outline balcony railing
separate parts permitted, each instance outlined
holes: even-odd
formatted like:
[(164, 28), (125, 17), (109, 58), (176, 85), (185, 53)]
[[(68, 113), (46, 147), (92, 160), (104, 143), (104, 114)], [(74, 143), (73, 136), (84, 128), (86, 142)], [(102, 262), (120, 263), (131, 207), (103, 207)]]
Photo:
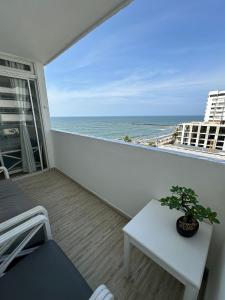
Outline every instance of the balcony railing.
[(117, 142), (75, 134), (52, 130), (55, 166), (61, 171), (114, 207), (126, 215), (132, 217), (147, 203), (152, 199), (158, 199), (168, 194), (171, 185), (177, 185), (186, 186), (194, 189), (199, 196), (202, 204), (210, 207), (214, 210), (219, 212), (219, 218), (221, 222), (220, 226), (215, 226), (208, 264), (211, 265), (215, 257), (214, 253), (224, 238), (225, 202), (224, 193), (225, 163), (216, 161), (204, 157), (200, 158), (193, 155), (175, 152), (154, 148), (137, 146), (122, 142)]

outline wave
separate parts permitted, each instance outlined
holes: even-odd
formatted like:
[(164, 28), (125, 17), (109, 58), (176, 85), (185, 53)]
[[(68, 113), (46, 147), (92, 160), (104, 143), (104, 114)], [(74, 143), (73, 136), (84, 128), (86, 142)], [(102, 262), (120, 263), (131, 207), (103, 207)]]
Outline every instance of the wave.
[(166, 127), (173, 127), (177, 125), (169, 124), (163, 124), (149, 123), (131, 123), (132, 125), (141, 126), (151, 126)]

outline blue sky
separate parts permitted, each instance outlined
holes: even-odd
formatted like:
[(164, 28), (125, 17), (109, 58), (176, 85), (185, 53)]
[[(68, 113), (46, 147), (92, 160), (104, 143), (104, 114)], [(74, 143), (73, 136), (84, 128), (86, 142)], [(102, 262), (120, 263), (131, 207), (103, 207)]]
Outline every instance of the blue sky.
[(91, 116), (122, 115), (196, 115), (204, 113), (208, 90), (225, 89), (225, 0), (192, 0), (188, 1), (172, 0), (135, 0), (135, 1), (89, 34), (51, 63), (45, 67), (45, 71), (51, 116)]

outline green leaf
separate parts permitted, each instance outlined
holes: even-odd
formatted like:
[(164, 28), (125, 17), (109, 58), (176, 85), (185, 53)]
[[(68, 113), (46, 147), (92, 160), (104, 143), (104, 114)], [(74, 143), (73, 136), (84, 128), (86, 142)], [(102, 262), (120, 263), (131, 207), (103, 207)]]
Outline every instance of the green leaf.
[(204, 219), (208, 219), (211, 223), (220, 223), (218, 219), (215, 217), (217, 217), (217, 213), (212, 211), (209, 207), (206, 208), (199, 204), (198, 197), (198, 195), (190, 188), (180, 186), (176, 185), (171, 187), (170, 190), (172, 194), (171, 196), (165, 197), (160, 199), (161, 205), (163, 206), (167, 206), (171, 209), (176, 209), (182, 211), (186, 216), (190, 216), (196, 219), (196, 220), (203, 221)]

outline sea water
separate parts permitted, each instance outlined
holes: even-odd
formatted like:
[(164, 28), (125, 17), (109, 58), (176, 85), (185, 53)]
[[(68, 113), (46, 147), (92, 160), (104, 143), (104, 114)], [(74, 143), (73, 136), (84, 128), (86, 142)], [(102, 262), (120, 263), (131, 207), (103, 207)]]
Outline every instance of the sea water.
[(174, 131), (174, 130), (179, 123), (195, 121), (202, 121), (204, 116), (119, 116), (113, 117), (51, 117), (51, 124), (53, 129), (56, 129), (69, 132), (82, 134), (97, 137), (109, 139), (120, 139), (126, 135), (134, 139), (144, 139), (156, 137), (168, 134)]

